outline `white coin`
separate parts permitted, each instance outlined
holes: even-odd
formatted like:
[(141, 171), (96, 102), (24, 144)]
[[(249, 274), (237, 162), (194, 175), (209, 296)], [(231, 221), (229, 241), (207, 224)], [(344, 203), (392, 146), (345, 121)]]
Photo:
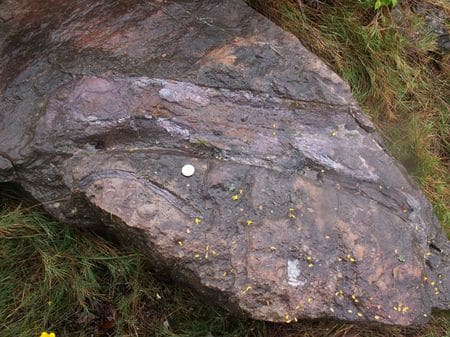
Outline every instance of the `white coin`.
[(195, 171), (195, 170), (194, 166), (190, 164), (187, 164), (182, 167), (182, 174), (187, 177), (189, 177), (193, 175)]

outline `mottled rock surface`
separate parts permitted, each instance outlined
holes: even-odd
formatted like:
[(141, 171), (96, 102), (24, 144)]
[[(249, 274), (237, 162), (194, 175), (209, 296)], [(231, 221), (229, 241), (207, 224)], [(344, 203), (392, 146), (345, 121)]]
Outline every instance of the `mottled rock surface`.
[(419, 1), (417, 2), (413, 2), (411, 8), (415, 13), (424, 18), (428, 31), (433, 33), (437, 35), (437, 46), (438, 50), (444, 53), (450, 53), (450, 36), (448, 27), (450, 22), (450, 17), (447, 11), (440, 7), (431, 4), (426, 2)]
[[(238, 0), (145, 1), (141, 0), (106, 1), (92, 0), (6, 0), (0, 6), (0, 181), (17, 181), (59, 219), (70, 223), (94, 226), (102, 222), (123, 238), (140, 244), (142, 250), (179, 279), (228, 306), (241, 309), (254, 318), (278, 322), (307, 318), (332, 318), (351, 321), (372, 321), (403, 325), (423, 324), (433, 308), (447, 309), (449, 304), (449, 245), (427, 199), (383, 147), (372, 126), (351, 97), (349, 86), (291, 36)], [(182, 176), (181, 167), (191, 163), (197, 170), (191, 178)]]

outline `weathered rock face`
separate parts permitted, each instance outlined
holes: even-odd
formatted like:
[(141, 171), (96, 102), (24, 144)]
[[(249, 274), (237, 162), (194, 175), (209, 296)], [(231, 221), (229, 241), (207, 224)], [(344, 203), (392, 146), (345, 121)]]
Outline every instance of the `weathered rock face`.
[[(417, 2), (412, 4), (411, 8), (413, 12), (423, 17), (427, 25), (428, 30), (432, 32), (438, 36), (437, 43), (437, 47), (441, 52), (446, 53), (450, 52), (450, 35), (448, 27), (448, 23), (450, 19), (448, 12), (438, 6), (434, 6), (429, 3), (423, 2)], [(400, 17), (396, 17), (396, 20), (400, 19)]]
[[(257, 319), (279, 322), (305, 318), (328, 317), (353, 321), (373, 321), (404, 325), (425, 323), (432, 308), (449, 308), (449, 266), (447, 241), (428, 201), (381, 145), (372, 126), (354, 102), (348, 86), (294, 38), (237, 0), (145, 1), (23, 0), (0, 3), (1, 32), (0, 181), (17, 181), (59, 219), (75, 224), (96, 225), (101, 220), (115, 231), (143, 245), (145, 251), (177, 276), (203, 293), (213, 294)], [(182, 166), (189, 163), (197, 169), (193, 177), (181, 175)]]

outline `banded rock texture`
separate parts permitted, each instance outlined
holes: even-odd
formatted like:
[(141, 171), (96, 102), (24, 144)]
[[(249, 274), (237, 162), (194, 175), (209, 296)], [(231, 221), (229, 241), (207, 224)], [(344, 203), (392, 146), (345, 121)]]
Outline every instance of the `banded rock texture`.
[[(162, 269), (222, 304), (242, 310), (256, 319), (285, 323), (304, 318), (332, 318), (349, 321), (369, 321), (403, 325), (424, 324), (433, 308), (449, 309), (449, 244), (430, 204), (400, 165), (386, 152), (373, 127), (352, 98), (348, 85), (301, 45), (299, 41), (239, 1), (203, 0), (154, 1), (134, 0), (8, 0), (0, 3), (0, 181), (16, 181), (55, 217), (69, 223), (90, 226), (105, 225), (124, 240), (136, 242)], [(182, 176), (181, 167), (191, 163), (197, 170), (191, 178)]]

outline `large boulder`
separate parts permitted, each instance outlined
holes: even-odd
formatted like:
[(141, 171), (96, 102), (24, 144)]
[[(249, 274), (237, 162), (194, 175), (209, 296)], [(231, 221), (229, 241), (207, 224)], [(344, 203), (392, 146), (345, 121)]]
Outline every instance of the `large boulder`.
[[(0, 3), (0, 181), (16, 181), (54, 216), (65, 222), (90, 226), (105, 225), (123, 239), (135, 243), (160, 266), (179, 279), (222, 304), (241, 309), (255, 319), (286, 323), (304, 318), (332, 318), (349, 321), (369, 321), (411, 326), (426, 322), (433, 308), (449, 309), (449, 244), (428, 200), (385, 149), (373, 127), (352, 98), (349, 86), (303, 46), (300, 42), (238, 0), (119, 1), (83, 0), (8, 0)], [(190, 177), (182, 175), (182, 166), (192, 164), (196, 172)]]

